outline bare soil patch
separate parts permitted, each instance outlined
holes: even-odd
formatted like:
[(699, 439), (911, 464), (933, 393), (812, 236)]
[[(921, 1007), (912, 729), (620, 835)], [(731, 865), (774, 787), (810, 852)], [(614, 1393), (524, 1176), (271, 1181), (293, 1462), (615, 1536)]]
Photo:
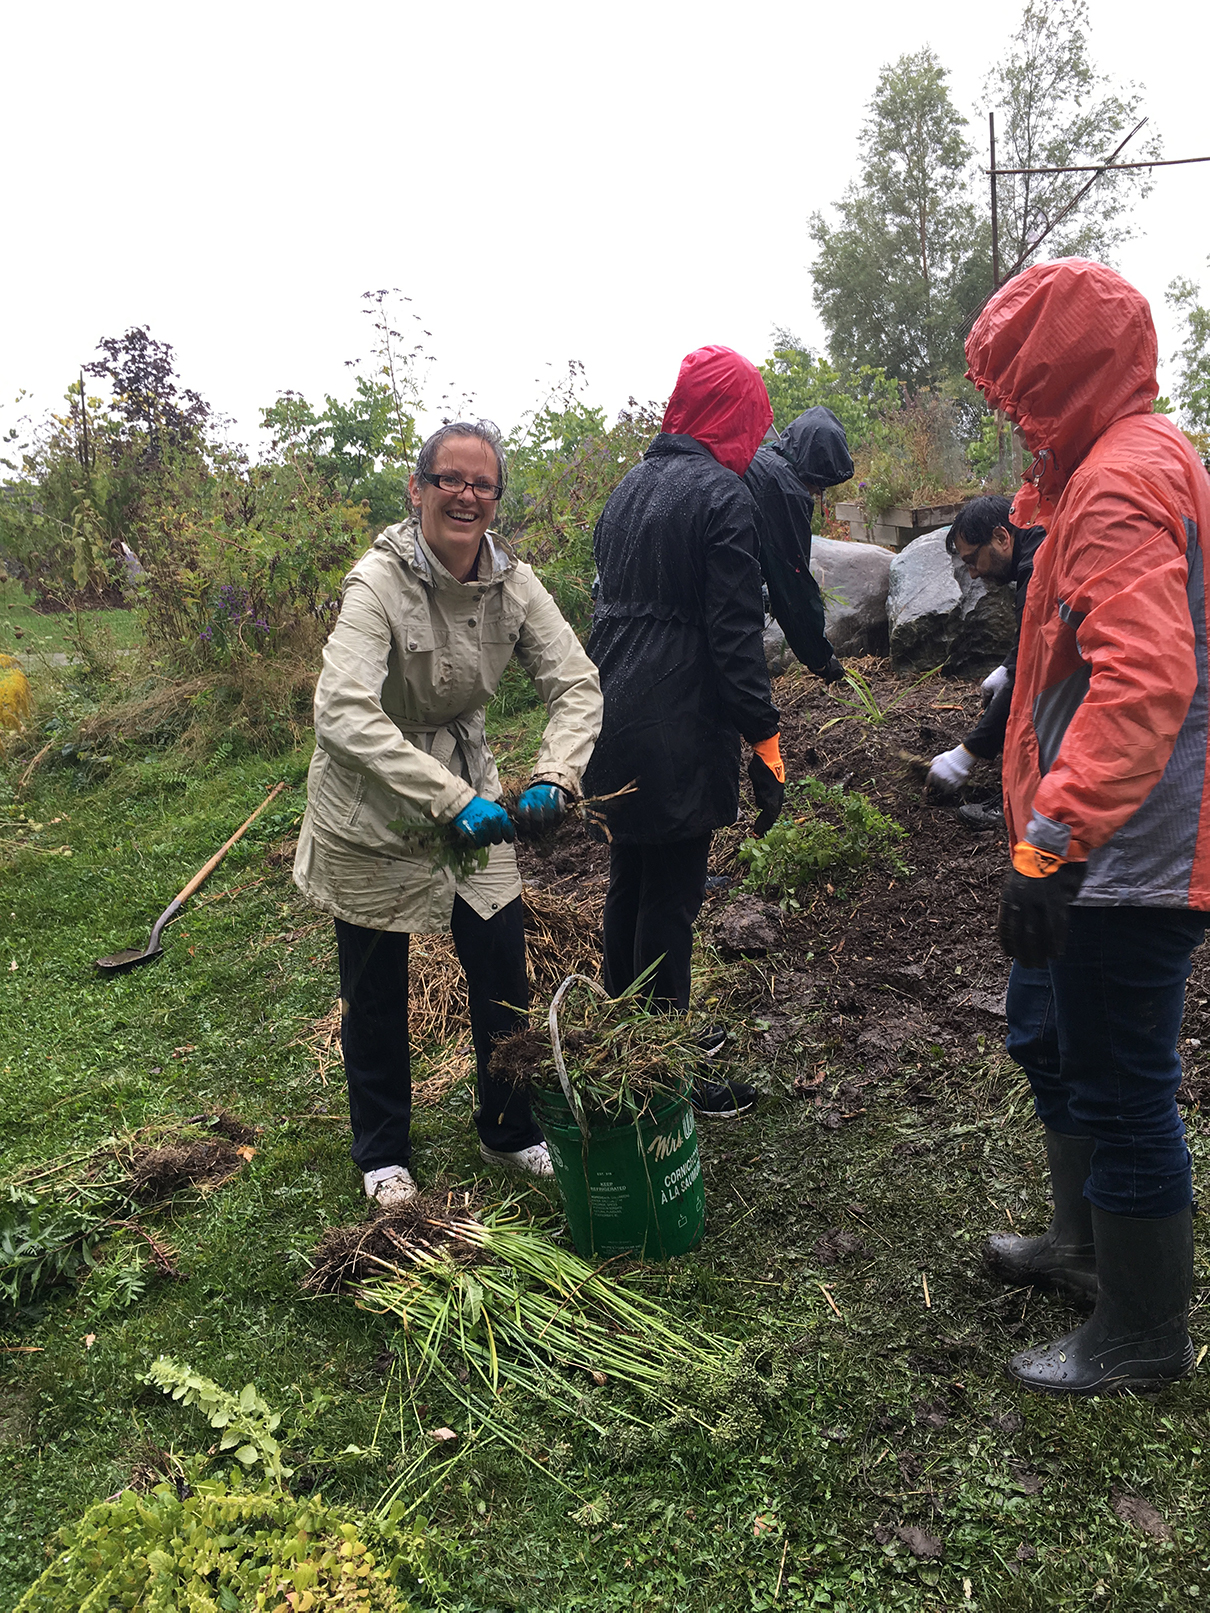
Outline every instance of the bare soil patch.
[[(978, 683), (936, 676), (905, 695), (881, 724), (852, 720), (819, 681), (796, 669), (774, 682), (788, 780), (812, 777), (863, 792), (909, 832), (900, 850), (911, 871), (905, 879), (878, 864), (815, 887), (795, 914), (762, 903), (762, 921), (772, 917), (778, 945), (747, 961), (747, 982), (727, 1002), (765, 1026), (752, 1040), (752, 1055), (779, 1068), (800, 1096), (813, 1096), (827, 1125), (860, 1111), (863, 1086), (895, 1076), (913, 1101), (926, 1105), (939, 1097), (938, 1082), (949, 1063), (973, 1057), (979, 1037), (988, 1048), (1001, 1044), (1005, 1030), (1004, 999), (1010, 966), (994, 936), (999, 890), (1009, 863), (1007, 841), (994, 831), (971, 832), (956, 815), (961, 803), (1000, 801), (1000, 764), (979, 762), (959, 796), (943, 801), (924, 789), (924, 773), (931, 756), (956, 744), (973, 728), (982, 710)], [(566, 899), (584, 913), (583, 940), (596, 950), (608, 870), (608, 847), (573, 826), (540, 847), (518, 847), (526, 886)], [(1178, 1099), (1189, 1109), (1210, 1109), (1210, 948), (1194, 956), (1181, 1049), (1187, 1073)], [(746, 901), (736, 853), (756, 814), (744, 783), (740, 823), (715, 835), (710, 872), (731, 877), (730, 887), (708, 894), (699, 923), (724, 954), (730, 954), (728, 917)], [(883, 659), (857, 661), (881, 709), (902, 694), (904, 683)], [(820, 1080), (824, 1068), (847, 1075), (839, 1090)]]
[(165, 1200), (185, 1186), (212, 1189), (218, 1187), (235, 1175), (245, 1162), (247, 1155), (234, 1143), (225, 1138), (218, 1137), (204, 1140), (176, 1142), (157, 1147), (136, 1148), (132, 1151), (128, 1176), (130, 1188), (136, 1197), (150, 1201)]

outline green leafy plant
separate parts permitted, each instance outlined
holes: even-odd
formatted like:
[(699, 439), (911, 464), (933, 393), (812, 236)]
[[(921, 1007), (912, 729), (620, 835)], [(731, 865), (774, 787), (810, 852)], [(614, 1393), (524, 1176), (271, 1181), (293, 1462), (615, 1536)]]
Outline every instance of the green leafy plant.
[(161, 1356), (150, 1367), (144, 1381), (168, 1394), (183, 1405), (197, 1407), (213, 1427), (222, 1431), (219, 1451), (229, 1451), (246, 1468), (260, 1461), (269, 1479), (280, 1486), (293, 1470), (283, 1465), (280, 1442), (274, 1437), (282, 1416), (273, 1410), (250, 1382), (237, 1395), (166, 1356)]
[(5, 1201), (0, 1201), (0, 1306), (17, 1312), (54, 1285), (72, 1279), (93, 1265), (93, 1251), (104, 1235), (106, 1222), (112, 1210), (112, 1201), (47, 1204), (32, 1193), (10, 1185)]
[(1166, 296), (1169, 307), (1183, 320), (1182, 344), (1171, 360), (1179, 367), (1175, 389), (1183, 423), (1204, 458), (1210, 448), (1210, 310), (1200, 303), (1200, 287), (1185, 277), (1179, 277), (1170, 283)]
[(855, 720), (874, 725), (881, 725), (909, 694), (926, 681), (940, 673), (941, 667), (928, 670), (902, 689), (884, 705), (880, 705), (869, 680), (856, 668), (846, 669), (845, 681), (852, 692), (852, 699), (832, 690), (832, 700), (848, 708), (846, 712), (829, 720), (820, 727), (821, 734), (838, 722)]
[(897, 874), (907, 873), (906, 865), (895, 849), (907, 832), (861, 793), (846, 791), (843, 785), (829, 785), (809, 778), (791, 786), (787, 791), (788, 809), (762, 838), (744, 840), (737, 855), (748, 870), (744, 883), (745, 890), (779, 895), (782, 910), (799, 908), (796, 892), (838, 870), (856, 870), (878, 857), (885, 859)]
[(890, 509), (957, 502), (974, 491), (966, 441), (981, 431), (984, 415), (972, 389), (947, 383), (939, 389), (921, 388), (888, 417), (878, 441), (858, 446), (855, 452), (856, 499), (869, 519), (875, 520)]
[(53, 1563), (17, 1602), (15, 1613), (82, 1613), (83, 1609), (139, 1608), (144, 1613), (236, 1613), (243, 1609), (279, 1613), (325, 1613), (330, 1609), (356, 1613), (418, 1613), (435, 1605), (430, 1594), (413, 1599), (419, 1580), (440, 1596), (441, 1582), (432, 1565), (432, 1546), (421, 1521), (405, 1526), (324, 1504), (320, 1498), (298, 1499), (205, 1481), (182, 1498), (174, 1485), (161, 1485), (143, 1496), (132, 1490), (90, 1508), (80, 1521), (59, 1531), (60, 1550)]
[(774, 355), (760, 368), (774, 413), (774, 424), (781, 432), (803, 411), (818, 404), (829, 408), (840, 420), (851, 448), (884, 439), (886, 422), (901, 406), (902, 392), (897, 382), (888, 379), (882, 369), (864, 365), (843, 373), (824, 356), (807, 347), (787, 329), (776, 329), (773, 334)]
[(122, 1251), (114, 1257), (98, 1261), (91, 1273), (86, 1292), (92, 1310), (99, 1314), (126, 1310), (143, 1298), (148, 1286), (149, 1276), (149, 1264), (136, 1249)]
[(541, 408), (528, 417), (507, 441), (511, 479), (498, 513), (498, 526), (552, 594), (567, 620), (581, 633), (586, 633), (592, 616), (592, 534), (606, 500), (628, 470), (638, 463), (660, 424), (660, 411), (633, 403), (607, 428), (600, 411), (587, 406), (577, 396), (582, 368), (573, 362), (569, 374)]
[(391, 820), (387, 827), (402, 837), (405, 851), (428, 856), (433, 870), (447, 870), (458, 883), (487, 867), (491, 848), (472, 846), (456, 838), (450, 824), (437, 824), (406, 818)]

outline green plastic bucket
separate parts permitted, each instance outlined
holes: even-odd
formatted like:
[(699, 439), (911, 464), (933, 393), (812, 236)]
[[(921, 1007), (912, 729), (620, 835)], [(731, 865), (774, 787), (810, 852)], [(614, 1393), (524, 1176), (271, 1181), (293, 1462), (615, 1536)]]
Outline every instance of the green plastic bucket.
[(594, 981), (570, 976), (557, 992), (551, 1008), (552, 1042), (564, 1092), (534, 1092), (533, 1108), (547, 1142), (556, 1179), (577, 1252), (585, 1257), (633, 1254), (655, 1261), (687, 1252), (701, 1240), (705, 1223), (705, 1201), (695, 1121), (687, 1090), (641, 1114), (613, 1124), (585, 1114), (567, 1080), (558, 1039), (557, 1006), (567, 988), (578, 979), (603, 995)]

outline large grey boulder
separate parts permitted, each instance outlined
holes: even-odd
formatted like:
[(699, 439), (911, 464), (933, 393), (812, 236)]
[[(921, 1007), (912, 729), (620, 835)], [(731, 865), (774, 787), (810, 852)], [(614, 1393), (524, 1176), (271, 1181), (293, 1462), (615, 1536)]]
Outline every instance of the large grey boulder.
[[(822, 591), (825, 608), (825, 631), (838, 657), (888, 654), (887, 598), (892, 557), (890, 551), (873, 544), (815, 537), (812, 541), (811, 571)], [(794, 659), (780, 626), (772, 616), (766, 615), (764, 642), (766, 660), (771, 678), (781, 674)]]
[(817, 537), (813, 539), (810, 570), (824, 593), (826, 633), (838, 656), (873, 654), (884, 655), (888, 652), (888, 628), (887, 605), (890, 572), (893, 557), (889, 551), (874, 544), (858, 543)]
[(965, 567), (945, 550), (946, 527), (918, 538), (890, 560), (887, 611), (892, 664), (897, 672), (923, 671), (942, 664), (953, 676), (982, 676), (1002, 662), (1013, 643), (1015, 631), (1013, 587), (971, 578)]

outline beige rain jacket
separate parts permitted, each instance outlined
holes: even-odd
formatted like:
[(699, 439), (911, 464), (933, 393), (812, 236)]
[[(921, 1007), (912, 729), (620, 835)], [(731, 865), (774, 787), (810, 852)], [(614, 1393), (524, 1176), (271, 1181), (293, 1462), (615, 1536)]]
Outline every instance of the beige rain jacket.
[(493, 846), (487, 868), (455, 886), (451, 872), (433, 867), (431, 854), (410, 847), (388, 824), (400, 818), (446, 825), (477, 795), (499, 800), (500, 779), (485, 737), (485, 710), (514, 652), (536, 687), (550, 714), (532, 776), (576, 792), (600, 728), (602, 703), (597, 671), (547, 591), (501, 538), (487, 532), (481, 547), (477, 580), (461, 584), (438, 561), (413, 521), (386, 529), (345, 580), (340, 618), (326, 644), (314, 704), (316, 746), (308, 776), (308, 802), (294, 865), (294, 882), (316, 905), (344, 921), (379, 930), (429, 932), (448, 929), (455, 891), (486, 919), (521, 893), (515, 853), (509, 845)]

